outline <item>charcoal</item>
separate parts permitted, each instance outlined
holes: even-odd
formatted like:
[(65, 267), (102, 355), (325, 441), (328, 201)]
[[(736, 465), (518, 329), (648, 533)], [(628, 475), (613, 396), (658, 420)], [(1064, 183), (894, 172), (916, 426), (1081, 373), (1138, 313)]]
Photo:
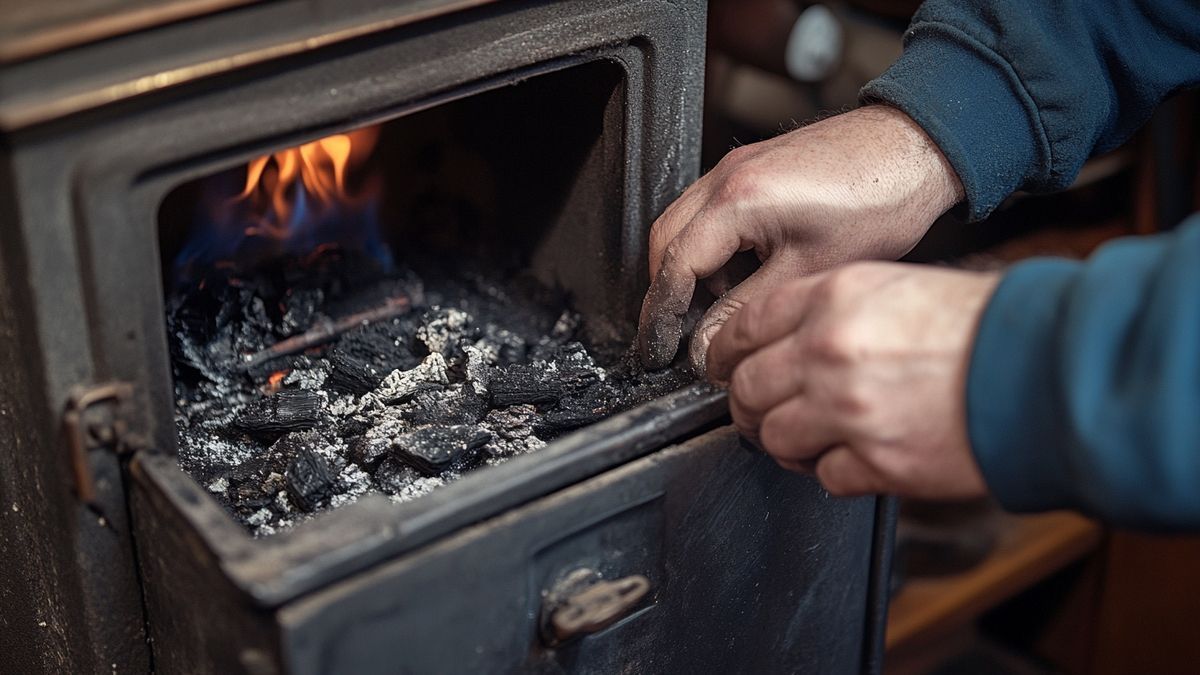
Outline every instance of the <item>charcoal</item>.
[(288, 432), (309, 429), (315, 427), (320, 418), (321, 398), (317, 393), (301, 389), (282, 391), (274, 395), (250, 404), (236, 417), (234, 424), (237, 428), (256, 438), (269, 439), (276, 438)]
[(483, 340), (487, 342), (495, 351), (495, 361), (503, 366), (511, 365), (522, 361), (526, 358), (527, 348), (526, 341), (519, 335), (514, 332), (489, 324), (484, 330)]
[(540, 414), (535, 406), (527, 404), (507, 408), (490, 410), (482, 425), (493, 434), (493, 440), (483, 447), (483, 451), (491, 457), (496, 458), (510, 457), (545, 445), (540, 439), (533, 435), (534, 425)]
[(425, 475), (436, 475), (466, 460), (473, 451), (482, 447), (492, 439), (491, 434), (476, 425), (456, 425), (447, 427), (429, 426), (402, 435), (392, 440), (392, 448), (393, 456)]
[(233, 502), (242, 513), (251, 513), (270, 505), (279, 489), (283, 487), (283, 472), (285, 467), (278, 456), (269, 452), (264, 452), (231, 469), (225, 477), (229, 485), (226, 491), (227, 495), (233, 498)]
[(372, 421), (360, 416), (354, 416), (343, 418), (337, 426), (337, 434), (344, 438), (355, 438), (364, 434), (374, 426)]
[(561, 365), (553, 370), (544, 366), (520, 364), (493, 370), (488, 386), (490, 401), (494, 407), (504, 407), (523, 404), (555, 404), (564, 396), (574, 391), (585, 388), (598, 380), (598, 374), (591, 368)]
[(443, 426), (473, 424), (483, 418), (488, 408), (486, 400), (468, 387), (461, 387), (454, 390), (433, 390), (418, 392), (411, 400), (411, 410), (406, 413), (406, 419), (415, 425), (438, 425)]
[(490, 411), (486, 416), (485, 423), (496, 435), (505, 440), (516, 440), (528, 437), (532, 432), (532, 426), (539, 413), (534, 405), (524, 404)]
[(285, 310), (278, 323), (278, 333), (280, 337), (286, 337), (304, 332), (312, 326), (318, 314), (318, 308), (322, 306), (324, 299), (324, 292), (318, 288), (298, 288), (286, 293)]
[(320, 506), (321, 502), (330, 496), (333, 485), (333, 478), (324, 459), (310, 448), (302, 448), (290, 462), (284, 475), (286, 480), (286, 488), (289, 496), (296, 505), (306, 512), (312, 512)]
[[(168, 301), (168, 328), (176, 387), (179, 463), (259, 537), (375, 490), (401, 503), (419, 497), (480, 464), (493, 464), (542, 448), (548, 440), (678, 387), (686, 380), (675, 370), (648, 374), (633, 360), (621, 360), (628, 345), (580, 344), (577, 337), (588, 334), (561, 292), (538, 285), (531, 277), (505, 278), (429, 271), (435, 283), (429, 289), (409, 271), (379, 276), (350, 256), (320, 254), (311, 259), (284, 262), (245, 278), (217, 271), (202, 283), (180, 286)], [(257, 363), (246, 359), (295, 336), (311, 333), (327, 317), (349, 317), (367, 313), (400, 296), (410, 298), (414, 312), (347, 326), (326, 342)]]
[(373, 476), (380, 488), (390, 494), (399, 494), (414, 482), (422, 477), (420, 472), (396, 458), (388, 458), (378, 467)]
[(514, 365), (504, 369), (499, 369), (491, 376), (488, 388), (491, 405), (499, 407), (504, 407), (525, 404), (555, 404), (564, 394), (562, 384), (546, 377), (544, 369), (520, 365)]
[(367, 435), (363, 435), (351, 442), (349, 448), (349, 456), (352, 461), (362, 467), (369, 469), (373, 469), (381, 463), (387, 456), (392, 446), (391, 439), (386, 437)]
[(326, 381), (331, 388), (337, 391), (361, 396), (374, 389), (379, 385), (383, 378), (370, 364), (340, 350), (335, 350), (330, 354), (329, 359), (332, 369)]
[(552, 438), (568, 431), (593, 424), (613, 414), (615, 410), (608, 398), (606, 388), (598, 386), (569, 398), (562, 399), (556, 407), (546, 412), (534, 422), (534, 430), (541, 438)]
[(413, 336), (419, 325), (414, 315), (410, 314), (390, 321), (376, 322), (348, 331), (339, 338), (335, 345), (335, 351), (368, 364), (381, 373), (388, 373), (394, 370), (408, 370), (418, 365), (422, 359), (415, 354)]

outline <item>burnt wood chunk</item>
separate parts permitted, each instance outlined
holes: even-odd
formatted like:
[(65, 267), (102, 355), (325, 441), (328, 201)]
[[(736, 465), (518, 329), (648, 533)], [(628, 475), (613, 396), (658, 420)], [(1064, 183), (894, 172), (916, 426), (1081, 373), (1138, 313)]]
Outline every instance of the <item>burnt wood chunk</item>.
[(412, 399), (412, 410), (405, 416), (414, 426), (433, 425), (449, 426), (456, 425), (473, 424), (481, 420), (487, 412), (487, 402), (467, 387), (454, 391), (434, 390), (418, 392)]
[(317, 393), (305, 390), (284, 390), (272, 396), (251, 403), (237, 416), (234, 423), (237, 428), (257, 438), (264, 439), (274, 439), (288, 432), (312, 429), (319, 422), (322, 400)]
[(534, 430), (540, 438), (549, 439), (571, 430), (590, 425), (603, 419), (614, 413), (616, 409), (611, 397), (613, 392), (602, 383), (559, 400), (559, 404), (534, 421)]
[(307, 512), (315, 511), (330, 494), (333, 487), (333, 478), (324, 459), (310, 448), (301, 448), (289, 464), (284, 475), (286, 480), (286, 488), (289, 496), (298, 507)]
[(335, 350), (329, 358), (332, 369), (326, 383), (334, 390), (360, 396), (375, 389), (379, 385), (383, 378), (370, 364), (339, 350)]
[(490, 377), (488, 391), (491, 402), (494, 407), (505, 407), (523, 404), (547, 405), (556, 403), (570, 392), (585, 388), (599, 380), (595, 371), (589, 368), (560, 367), (552, 369), (542, 365), (526, 365), (522, 364), (496, 370)]
[(466, 459), (476, 451), (491, 441), (492, 435), (475, 425), (456, 425), (445, 427), (429, 426), (399, 436), (393, 440), (392, 448), (393, 456), (422, 473), (431, 476), (440, 473)]
[(368, 470), (374, 469), (387, 455), (392, 446), (391, 439), (384, 437), (365, 435), (359, 437), (350, 444), (349, 455), (351, 461)]

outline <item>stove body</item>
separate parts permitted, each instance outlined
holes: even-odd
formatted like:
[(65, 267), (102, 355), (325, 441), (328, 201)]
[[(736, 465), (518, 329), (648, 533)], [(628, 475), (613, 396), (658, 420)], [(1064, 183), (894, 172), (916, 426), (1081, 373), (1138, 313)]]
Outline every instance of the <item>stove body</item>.
[[(155, 219), (168, 192), (193, 177), (314, 137), (482, 99), (499, 120), (496, 134), (518, 128), (527, 140), (512, 147), (512, 172), (543, 156), (558, 157), (565, 177), (531, 245), (535, 264), (574, 293), (584, 311), (632, 329), (644, 285), (648, 223), (697, 176), (705, 9), (697, 0), (327, 2), (214, 0), (207, 2), (129, 3), (109, 17), (58, 19), (52, 2), (0, 51), (0, 477), (0, 668), (8, 672), (713, 672), (852, 672), (879, 668), (890, 530), (887, 501), (831, 499), (813, 480), (785, 473), (723, 426), (723, 395), (696, 386), (570, 435), (541, 451), (480, 472), (407, 505), (368, 497), (276, 536), (254, 540), (173, 460), (176, 433), (161, 270), (166, 236)], [(610, 624), (561, 641), (547, 634), (548, 618), (578, 575), (611, 580), (639, 575), (649, 581), (649, 593)]]

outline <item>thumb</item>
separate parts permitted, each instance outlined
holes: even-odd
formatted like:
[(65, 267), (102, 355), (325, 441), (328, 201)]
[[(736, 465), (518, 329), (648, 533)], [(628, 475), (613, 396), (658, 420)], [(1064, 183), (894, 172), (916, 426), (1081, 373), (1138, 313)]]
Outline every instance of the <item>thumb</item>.
[(781, 253), (768, 258), (760, 268), (744, 281), (733, 288), (719, 298), (707, 311), (696, 326), (689, 348), (689, 359), (695, 373), (699, 375), (706, 373), (706, 358), (709, 345), (718, 331), (732, 316), (752, 299), (770, 292), (774, 288), (798, 275), (798, 268)]

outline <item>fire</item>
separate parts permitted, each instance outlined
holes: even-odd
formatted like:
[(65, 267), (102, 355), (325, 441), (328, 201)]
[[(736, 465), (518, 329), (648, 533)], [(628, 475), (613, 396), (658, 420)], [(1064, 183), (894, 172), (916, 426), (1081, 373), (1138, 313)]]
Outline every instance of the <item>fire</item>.
[(359, 200), (348, 191), (346, 181), (349, 168), (356, 165), (369, 155), (377, 140), (379, 127), (370, 127), (343, 134), (332, 135), (297, 147), (290, 148), (254, 159), (248, 164), (244, 186), (233, 202), (248, 205), (257, 217), (256, 222), (247, 225), (246, 236), (268, 236), (281, 239), (293, 236), (306, 220), (319, 220), (323, 214), (334, 208), (356, 205)]
[(285, 377), (289, 374), (290, 370), (282, 370), (271, 373), (266, 383), (262, 388), (265, 393), (269, 394), (273, 394), (279, 391), (282, 387), (282, 383)]
[(209, 270), (220, 270), (233, 277), (275, 259), (288, 258), (306, 260), (333, 249), (361, 254), (385, 269), (393, 264), (391, 252), (384, 240), (378, 223), (378, 204), (383, 180), (369, 160), (380, 136), (379, 125), (323, 138), (258, 157), (241, 167), (199, 179), (200, 197), (194, 204), (198, 216), (174, 263), (177, 283), (186, 284), (202, 278)]

